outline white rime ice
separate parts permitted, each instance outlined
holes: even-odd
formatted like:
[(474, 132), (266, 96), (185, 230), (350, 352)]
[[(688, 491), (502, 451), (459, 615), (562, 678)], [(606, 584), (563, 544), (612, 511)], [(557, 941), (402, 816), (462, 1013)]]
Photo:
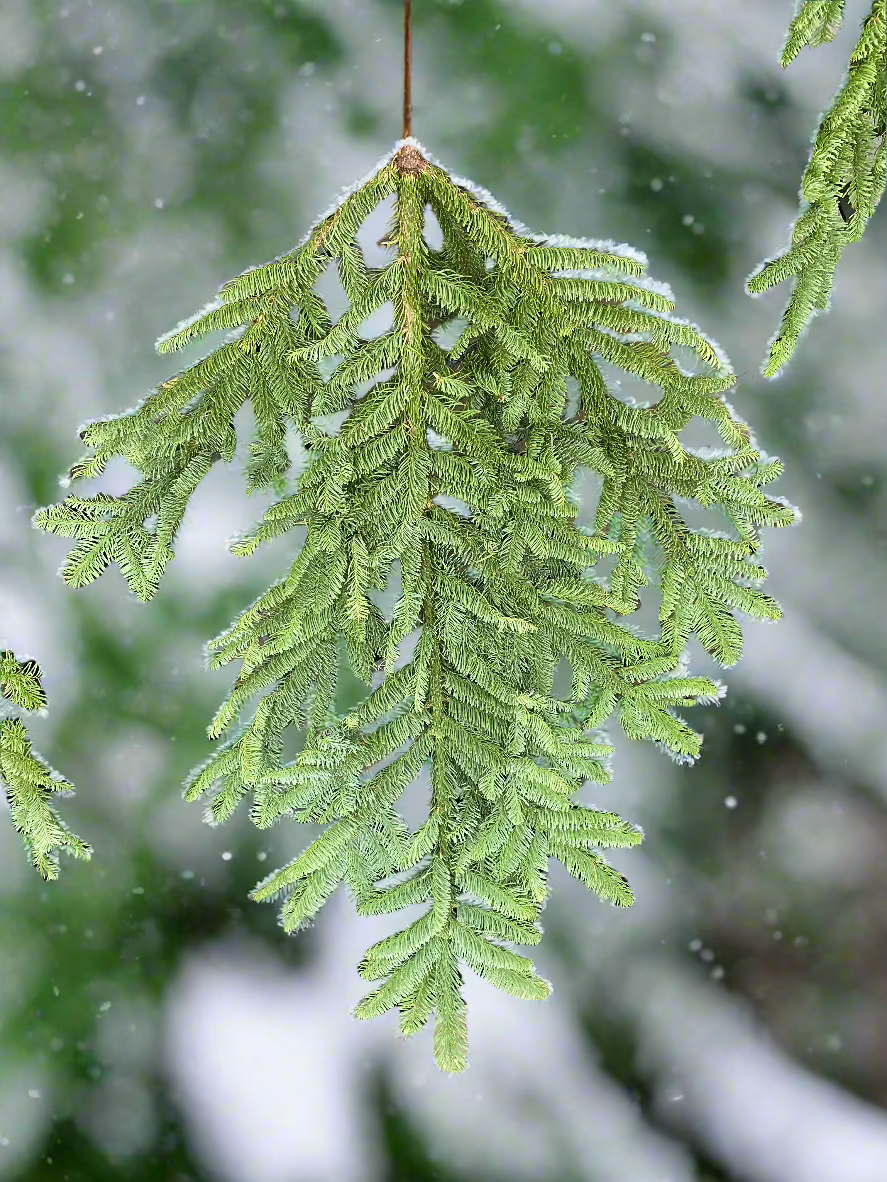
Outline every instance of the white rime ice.
[[(155, 348), (159, 349), (164, 342), (190, 326), (209, 313), (223, 306), (223, 302), (218, 294), (216, 297), (205, 305), (197, 312), (180, 321), (176, 326), (159, 337), (155, 343)], [(247, 268), (251, 270), (256, 268)]]
[[(406, 137), (395, 142), (392, 148), (382, 156), (364, 176), (342, 189), (330, 205), (317, 216), (296, 246), (276, 256), (273, 262), (278, 262), (290, 256), (307, 242), (322, 223), (345, 203), (347, 199), (366, 185), (406, 146), (414, 147), (431, 163), (447, 172), (456, 185), (472, 193), (485, 208), (506, 218), (516, 234), (536, 242), (554, 247), (582, 248), (629, 258), (645, 268), (649, 263), (645, 253), (630, 245), (609, 239), (597, 239), (558, 234), (535, 233), (517, 219), (486, 189), (470, 179), (453, 174), (414, 137)], [(619, 274), (619, 282), (657, 293), (675, 303), (675, 296), (669, 284), (648, 276), (630, 277)], [(722, 347), (696, 325), (685, 319), (666, 314), (665, 319), (677, 324), (690, 325), (711, 347), (718, 359), (722, 372), (733, 372), (731, 363)], [(222, 306), (222, 300), (218, 297), (158, 339), (157, 345), (191, 325), (202, 316)], [(565, 277), (605, 279), (613, 277), (609, 269), (566, 271), (556, 273)], [(262, 263), (245, 269), (238, 278), (268, 263)]]

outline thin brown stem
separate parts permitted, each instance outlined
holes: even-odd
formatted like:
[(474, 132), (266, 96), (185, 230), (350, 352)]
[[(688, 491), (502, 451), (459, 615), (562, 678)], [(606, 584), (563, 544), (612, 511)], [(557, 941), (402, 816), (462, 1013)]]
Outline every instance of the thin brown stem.
[(411, 95), (412, 75), (412, 0), (404, 0), (404, 94), (403, 117), (403, 138), (411, 137), (412, 113), (412, 99)]

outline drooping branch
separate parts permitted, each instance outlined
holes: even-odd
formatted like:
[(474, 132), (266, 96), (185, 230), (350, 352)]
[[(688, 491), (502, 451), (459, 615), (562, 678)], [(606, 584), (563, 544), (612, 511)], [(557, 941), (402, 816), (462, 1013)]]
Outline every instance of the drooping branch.
[[(214, 462), (235, 456), (234, 418), (245, 400), (252, 402), (257, 433), (247, 471), (249, 488), (273, 485), (279, 497), (231, 550), (246, 557), (267, 540), (304, 528), (306, 541), (288, 571), (207, 646), (212, 667), (239, 661), (239, 672), (208, 730), (221, 744), (187, 779), (187, 799), (209, 797), (208, 820), (223, 821), (249, 796), (252, 821), (262, 829), (285, 817), (326, 827), (297, 857), (254, 888), (254, 900), (283, 898), (282, 921), (288, 932), (306, 927), (341, 883), (348, 883), (361, 915), (392, 913), (415, 902), (430, 905), (416, 921), (370, 948), (358, 971), (375, 986), (354, 1011), (364, 1019), (398, 1008), (404, 1034), (416, 1033), (435, 1015), (435, 1058), (443, 1070), (460, 1072), (468, 1059), (462, 964), (516, 997), (541, 1000), (551, 991), (530, 960), (505, 944), (538, 944), (552, 856), (603, 899), (622, 907), (634, 901), (628, 882), (601, 851), (638, 844), (642, 832), (616, 814), (572, 799), (586, 780), (609, 784), (611, 747), (596, 730), (615, 714), (629, 738), (654, 740), (681, 761), (697, 758), (702, 739), (676, 711), (721, 697), (719, 683), (686, 673), (684, 649), (694, 634), (723, 666), (739, 660), (743, 636), (733, 611), (776, 620), (781, 609), (756, 586), (767, 574), (755, 561), (760, 525), (790, 525), (794, 510), (762, 490), (782, 469), (756, 449), (750, 431), (724, 400), (736, 377), (716, 344), (676, 316), (667, 288), (644, 278), (645, 257), (610, 243), (531, 233), (471, 182), (457, 182), (410, 138), (315, 226), (296, 250), (225, 283), (212, 306), (161, 339), (167, 352), (219, 328), (230, 332), (221, 347), (164, 383), (132, 412), (88, 423), (82, 434), (92, 452), (71, 469), (70, 481), (94, 476), (115, 454), (125, 456), (144, 476), (125, 495), (70, 496), (36, 514), (36, 525), (77, 540), (62, 574), (72, 586), (84, 586), (115, 560), (136, 595), (153, 597), (192, 492)], [(374, 208), (390, 197), (395, 210), (383, 242), (397, 254), (384, 267), (367, 266), (358, 234)], [(652, 407), (628, 406), (606, 388), (602, 360), (662, 390)], [(428, 819), (412, 833), (395, 807), (406, 789), (427, 767), (432, 790)], [(603, 485), (593, 528), (580, 527), (572, 487), (580, 467), (597, 472)], [(689, 498), (724, 511), (737, 536), (687, 526), (675, 502)], [(654, 576), (662, 592), (658, 636), (624, 623)], [(715, 424), (726, 446), (719, 452), (686, 448), (677, 436), (697, 414)], [(315, 286), (326, 267), (335, 266), (351, 305), (335, 322)], [(344, 657), (368, 691), (352, 710), (337, 709), (340, 664)], [(311, 459), (293, 481), (286, 438), (298, 432)], [(373, 595), (397, 576), (402, 590), (392, 612), (383, 614)], [(366, 323), (383, 308), (393, 308), (391, 329), (369, 338)], [(288, 727), (305, 734), (298, 757), (283, 761)], [(572, 675), (568, 694), (554, 695), (555, 675), (564, 657)], [(425, 240), (429, 206), (443, 235), (439, 250)], [(671, 357), (676, 345), (696, 354), (693, 373)], [(569, 379), (579, 385), (579, 413), (567, 415)], [(616, 561), (607, 579), (593, 570), (605, 554)], [(346, 412), (334, 432), (319, 425), (324, 415)], [(644, 538), (652, 538), (662, 561), (653, 564)], [(445, 347), (439, 329), (446, 324), (457, 338)]]

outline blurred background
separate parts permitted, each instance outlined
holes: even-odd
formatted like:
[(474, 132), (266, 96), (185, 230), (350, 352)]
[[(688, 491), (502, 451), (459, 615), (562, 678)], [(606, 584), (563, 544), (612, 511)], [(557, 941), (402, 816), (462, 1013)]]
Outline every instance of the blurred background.
[[(750, 301), (743, 279), (786, 241), (812, 134), (844, 71), (869, 0), (851, 0), (838, 41), (778, 67), (790, 0), (725, 5), (661, 0), (415, 0), (415, 134), (439, 162), (485, 187), (533, 230), (628, 241), (649, 254), (651, 276), (671, 282), (682, 314), (721, 342), (741, 376), (730, 402), (787, 470), (775, 490), (804, 510), (801, 527), (764, 536), (763, 560), (786, 617), (777, 624), (744, 623), (746, 655), (724, 674), (694, 645), (692, 667), (729, 683), (723, 703), (686, 712), (705, 737), (701, 761), (685, 768), (613, 728), (615, 780), (593, 798), (645, 827), (645, 845), (616, 855), (638, 898), (627, 914), (599, 903), (555, 865), (536, 964), (556, 989), (543, 1006), (516, 1001), (468, 974), (471, 1069), (450, 1079), (433, 1066), (430, 1029), (404, 1043), (395, 1016), (360, 1024), (348, 1012), (365, 990), (356, 961), (395, 921), (359, 919), (341, 889), (306, 933), (285, 937), (274, 905), (249, 903), (247, 891), (312, 837), (289, 823), (259, 833), (243, 814), (215, 830), (180, 796), (183, 777), (213, 749), (204, 732), (233, 674), (204, 671), (202, 646), (287, 567), (293, 552), (275, 545), (244, 561), (226, 552), (225, 539), (259, 519), (271, 495), (246, 498), (239, 464), (216, 468), (194, 498), (172, 563), (152, 604), (138, 604), (116, 569), (78, 593), (55, 576), (70, 544), (30, 528), (33, 510), (62, 496), (56, 479), (82, 453), (76, 431), (85, 420), (131, 407), (180, 363), (154, 355), (153, 340), (209, 300), (224, 280), (293, 246), (341, 188), (367, 173), (400, 136), (401, 5), (389, 0), (2, 0), (0, 21), (0, 642), (42, 665), (51, 711), (28, 724), (37, 750), (79, 787), (62, 816), (96, 848), (91, 864), (63, 858), (61, 881), (43, 885), (0, 817), (0, 1178), (7, 1182), (717, 1182), (883, 1182), (887, 1177), (887, 525), (885, 346), (887, 218), (878, 216), (840, 264), (830, 313), (817, 319), (783, 378), (765, 383), (758, 371), (789, 288)], [(120, 461), (93, 488), (124, 492), (135, 474)], [(339, 701), (349, 707), (360, 689), (352, 679)]]

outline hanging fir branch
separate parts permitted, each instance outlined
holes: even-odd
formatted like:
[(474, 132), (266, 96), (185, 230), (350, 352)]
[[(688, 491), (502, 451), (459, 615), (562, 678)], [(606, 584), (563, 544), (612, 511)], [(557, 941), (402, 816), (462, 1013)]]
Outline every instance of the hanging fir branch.
[[(67, 829), (50, 802), (53, 796), (71, 796), (74, 787), (53, 769), (33, 750), (24, 725), (20, 718), (1, 716), (0, 721), (0, 779), (5, 785), (13, 825), (21, 835), (33, 863), (45, 880), (56, 880), (59, 874), (58, 849), (64, 849), (74, 857), (89, 860), (92, 848)], [(0, 696), (20, 708), (30, 711), (44, 711), (47, 704), (40, 667), (31, 659), (20, 660), (8, 649), (0, 652)]]
[[(255, 887), (254, 900), (284, 898), (281, 923), (288, 932), (307, 926), (339, 884), (346, 881), (363, 916), (429, 902), (421, 919), (370, 948), (358, 971), (377, 985), (355, 1009), (361, 1019), (399, 1008), (403, 1034), (413, 1034), (435, 1014), (435, 1056), (447, 1072), (464, 1069), (468, 1042), (460, 963), (517, 997), (544, 999), (551, 987), (509, 944), (538, 944), (551, 856), (606, 901), (629, 906), (632, 890), (599, 850), (638, 843), (642, 832), (616, 815), (573, 800), (584, 780), (609, 783), (609, 747), (595, 732), (615, 711), (629, 737), (652, 739), (683, 761), (699, 754), (701, 738), (675, 710), (720, 698), (723, 686), (687, 673), (682, 655), (692, 634), (726, 667), (740, 658), (743, 637), (733, 610), (776, 620), (780, 607), (756, 586), (767, 574), (755, 561), (759, 525), (790, 525), (796, 511), (761, 490), (781, 473), (724, 399), (736, 379), (719, 347), (674, 312), (666, 287), (644, 278), (644, 256), (610, 243), (530, 233), (481, 188), (450, 175), (408, 137), (322, 218), (294, 251), (225, 283), (213, 304), (157, 342), (168, 353), (216, 329), (234, 330), (218, 349), (164, 383), (131, 412), (86, 424), (80, 435), (92, 450), (69, 471), (68, 481), (93, 478), (118, 454), (142, 471), (143, 479), (124, 495), (73, 496), (36, 513), (37, 526), (77, 540), (61, 573), (72, 587), (85, 586), (116, 560), (134, 594), (147, 601), (155, 592), (191, 494), (215, 462), (235, 457), (234, 417), (245, 400), (252, 401), (257, 433), (247, 471), (248, 489), (272, 486), (280, 496), (253, 530), (230, 544), (239, 556), (299, 526), (308, 536), (291, 568), (207, 646), (212, 667), (241, 661), (239, 674), (207, 733), (226, 740), (187, 780), (186, 799), (210, 795), (207, 820), (223, 822), (249, 794), (252, 820), (263, 829), (283, 817), (328, 826), (297, 858)], [(641, 541), (647, 535), (661, 553), (661, 634), (651, 638), (611, 617), (633, 614), (652, 574)], [(396, 210), (383, 242), (396, 256), (382, 267), (367, 267), (357, 234), (374, 207), (391, 196)], [(607, 390), (601, 360), (661, 388), (660, 400), (648, 407), (625, 404)], [(412, 833), (394, 806), (427, 764), (432, 795), (428, 820)], [(579, 466), (601, 474), (603, 486), (594, 529), (579, 527), (572, 485)], [(679, 498), (719, 507), (736, 533), (689, 528), (676, 506)], [(341, 653), (371, 691), (343, 717), (334, 710)], [(685, 449), (677, 435), (695, 414), (716, 424), (724, 449)], [(337, 270), (351, 306), (335, 323), (314, 285), (330, 265)], [(293, 488), (285, 488), (288, 425), (299, 431), (311, 460)], [(395, 571), (403, 589), (390, 619), (373, 600)], [(384, 304), (392, 307), (393, 327), (371, 339), (362, 326)], [(300, 755), (282, 764), (283, 734), (290, 725), (306, 731)], [(568, 699), (553, 697), (554, 670), (565, 656), (573, 674)], [(431, 249), (424, 235), (429, 208), (444, 235), (441, 249)], [(701, 373), (691, 373), (671, 356), (675, 346), (695, 353)], [(610, 579), (592, 575), (599, 558), (613, 555)], [(314, 420), (347, 411), (337, 432)], [(578, 382), (578, 407), (568, 409), (568, 377)]]
[[(765, 262), (747, 279), (748, 292), (756, 296), (788, 278), (795, 278), (794, 287), (762, 371), (765, 377), (773, 377), (791, 357), (806, 325), (818, 311), (827, 310), (836, 267), (845, 246), (860, 239), (883, 193), (887, 171), (884, 130), (887, 125), (887, 0), (873, 0), (871, 11), (863, 23), (860, 39), (851, 57), (849, 70), (828, 111), (822, 117), (801, 186), (802, 208), (793, 228), (790, 244), (782, 254)], [(781, 64), (786, 68), (805, 45), (817, 46), (833, 40), (843, 20), (844, 0), (805, 0), (789, 28)]]

